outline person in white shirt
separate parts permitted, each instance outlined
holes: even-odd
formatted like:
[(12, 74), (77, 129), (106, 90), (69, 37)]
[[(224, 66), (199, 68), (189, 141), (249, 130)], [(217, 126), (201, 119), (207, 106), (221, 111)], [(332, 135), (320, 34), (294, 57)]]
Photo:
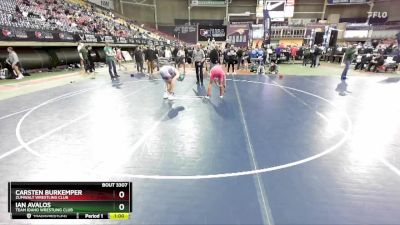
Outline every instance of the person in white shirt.
[(165, 55), (165, 59), (166, 57), (169, 61), (171, 59), (172, 55), (170, 48), (166, 48), (164, 53)]
[(83, 57), (81, 51), (81, 50), (84, 46), (85, 45), (81, 42), (78, 42), (77, 50), (79, 54), (80, 60), (80, 64), (83, 69), (84, 67), (84, 62)]
[(7, 50), (9, 54), (8, 58), (6, 60), (7, 63), (11, 65), (12, 70), (16, 73), (17, 77), (16, 79), (18, 80), (24, 78), (24, 77), (21, 72), (19, 68), (20, 68), (20, 64), (18, 56), (15, 51), (14, 51), (12, 47), (8, 47)]

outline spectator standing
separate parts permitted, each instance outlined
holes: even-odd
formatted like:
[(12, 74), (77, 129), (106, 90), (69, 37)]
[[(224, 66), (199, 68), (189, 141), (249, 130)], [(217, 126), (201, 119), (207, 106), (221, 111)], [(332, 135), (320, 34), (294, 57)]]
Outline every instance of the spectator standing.
[(178, 63), (178, 57), (177, 56), (179, 49), (175, 46), (174, 50), (170, 53), (172, 53), (172, 55), (174, 62), (174, 66), (177, 67)]
[(209, 56), (210, 60), (210, 70), (216, 65), (219, 63), (220, 59), (218, 48), (218, 46), (212, 47), (212, 51), (211, 49)]
[(280, 59), (280, 54), (281, 56), (282, 49), (280, 45), (278, 45), (275, 50), (276, 58), (276, 63), (278, 63)]
[(158, 47), (158, 57), (162, 57), (165, 58), (165, 49), (166, 51), (165, 47)]
[(84, 46), (84, 45), (80, 40), (78, 43), (77, 50), (79, 54), (80, 60), (80, 64), (81, 68), (84, 68), (84, 60), (82, 55), (81, 50)]
[(270, 64), (271, 60), (272, 62), (271, 58), (273, 54), (273, 50), (272, 50), (271, 46), (268, 45), (268, 48), (266, 50), (266, 55), (265, 53), (266, 57), (266, 63)]
[(165, 53), (165, 59), (166, 57), (169, 61), (172, 57), (172, 54), (170, 49), (168, 46), (165, 50), (164, 55)]
[(185, 46), (184, 45), (185, 59), (185, 63), (191, 64), (189, 63), (191, 63), (191, 59), (189, 59), (190, 57), (188, 48)]
[(310, 67), (311, 69), (314, 65), (314, 68), (316, 64), (316, 60), (317, 48), (318, 50), (317, 45), (313, 45), (313, 48), (312, 46), (310, 51), (311, 55), (311, 63)]
[(312, 54), (310, 49), (309, 46), (305, 46), (304, 49), (304, 55), (303, 62), (303, 66), (307, 66), (307, 64)]
[(121, 48), (119, 47), (117, 47), (115, 51), (116, 53), (116, 60), (119, 67), (119, 69), (120, 71), (122, 66), (126, 71), (127, 69), (127, 67), (122, 64), (122, 62), (124, 59)]
[(258, 65), (257, 70), (257, 74), (263, 74), (265, 73), (265, 69), (264, 66), (266, 58), (266, 54), (263, 48), (261, 46), (257, 51), (257, 59)]
[(296, 59), (297, 55), (298, 48), (296, 47), (298, 46), (294, 46), (290, 48), (291, 58), (292, 63), (294, 63)]
[(196, 74), (196, 78), (197, 80), (196, 84), (200, 84), (200, 82), (202, 86), (204, 85), (203, 82), (203, 67), (205, 59), (205, 55), (204, 51), (200, 48), (200, 44), (198, 44), (197, 43), (196, 48), (193, 52), (193, 57), (195, 65)]
[(143, 58), (143, 54), (142, 47), (140, 46), (136, 48), (134, 53), (135, 63), (136, 61), (137, 72), (143, 73), (143, 65), (144, 61)]
[(316, 61), (315, 65), (316, 64), (315, 66), (320, 66), (320, 58), (324, 51), (323, 47), (320, 45), (318, 45), (316, 51), (317, 49), (316, 57)]
[(321, 54), (322, 50), (318, 47), (320, 46), (314, 45), (312, 52), (312, 62), (310, 68), (313, 67), (315, 68), (319, 63), (319, 58)]
[(239, 47), (239, 48), (236, 53), (237, 55), (237, 69), (238, 71), (241, 67), (242, 65), (243, 67), (243, 56), (244, 56), (242, 48)]
[(345, 67), (343, 71), (341, 76), (341, 80), (346, 80), (347, 78), (347, 73), (349, 69), (351, 63), (353, 59), (356, 52), (356, 45), (358, 44), (354, 44), (346, 50), (344, 57)]
[(106, 53), (106, 62), (109, 68), (109, 72), (111, 79), (112, 80), (118, 78), (119, 76), (117, 73), (115, 59), (115, 53), (113, 49), (109, 46), (109, 43), (106, 43), (104, 49), (105, 55)]
[(231, 65), (232, 67), (232, 72), (234, 75), (235, 71), (234, 64), (236, 57), (236, 52), (233, 45), (232, 45), (228, 51), (227, 52), (227, 59), (228, 67), (227, 72), (229, 75), (230, 67)]
[(9, 64), (14, 72), (17, 76), (16, 79), (19, 80), (24, 78), (24, 77), (20, 70), (20, 64), (19, 59), (17, 54), (13, 49), (12, 47), (8, 47), (7, 50), (9, 54), (7, 59), (6, 62), (7, 63)]
[(154, 71), (156, 56), (156, 54), (153, 48), (154, 47), (148, 47), (148, 48), (145, 53), (145, 58), (147, 65), (148, 72), (149, 78), (154, 78), (154, 74), (153, 76)]
[[(95, 64), (96, 56), (97, 56), (95, 51), (93, 50), (91, 46), (87, 46), (88, 52), (89, 69), (90, 72), (93, 73), (95, 72)], [(94, 76), (93, 77), (94, 79)]]
[(182, 48), (181, 46), (177, 52), (177, 65), (179, 69), (183, 64), (184, 73), (186, 72), (185, 69), (185, 57), (186, 59), (184, 48), (183, 50), (183, 46)]
[(82, 46), (84, 47), (80, 48), (79, 52), (82, 60), (83, 60), (83, 67), (85, 71), (86, 74), (89, 70), (89, 62), (88, 51), (87, 46)]

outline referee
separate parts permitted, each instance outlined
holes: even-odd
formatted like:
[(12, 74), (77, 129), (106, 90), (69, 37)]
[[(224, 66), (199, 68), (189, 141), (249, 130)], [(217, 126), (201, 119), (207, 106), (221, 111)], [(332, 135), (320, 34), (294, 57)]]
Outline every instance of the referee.
[(197, 80), (196, 84), (200, 84), (201, 82), (201, 86), (204, 86), (203, 81), (203, 66), (205, 59), (205, 55), (204, 51), (200, 48), (200, 44), (199, 43), (196, 45), (196, 49), (193, 52), (193, 57), (195, 65), (196, 74), (196, 78)]

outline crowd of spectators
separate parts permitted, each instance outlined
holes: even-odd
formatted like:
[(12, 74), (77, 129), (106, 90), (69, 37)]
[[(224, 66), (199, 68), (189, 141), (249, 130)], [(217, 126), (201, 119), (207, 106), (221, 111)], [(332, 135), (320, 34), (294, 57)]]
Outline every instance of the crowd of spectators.
[[(303, 66), (309, 66), (312, 68), (318, 67), (321, 61), (345, 63), (346, 51), (352, 47), (354, 50), (354, 54), (350, 56), (351, 60), (349, 65), (355, 65), (354, 69), (376, 72), (396, 71), (400, 62), (400, 52), (394, 39), (386, 40), (373, 40), (372, 42), (358, 43), (342, 43), (332, 48), (327, 48), (321, 45), (310, 45), (304, 44), (298, 47), (296, 44), (288, 45), (281, 44), (264, 46), (256, 46), (252, 48), (245, 48), (235, 47), (228, 44), (224, 47), (220, 46), (216, 46), (217, 48), (204, 47), (204, 51), (207, 58), (210, 58), (210, 62), (214, 64), (218, 62), (224, 64), (227, 68), (228, 74), (231, 70), (235, 73), (234, 63), (237, 65), (237, 70), (245, 68), (250, 70), (250, 72), (259, 72), (260, 65), (265, 65), (269, 67), (277, 68), (277, 63), (302, 63)], [(190, 57), (192, 51), (189, 47), (184, 49), (190, 54), (186, 55)], [(331, 60), (331, 56), (335, 57), (339, 60)]]
[(83, 3), (79, 4), (65, 0), (0, 0), (0, 26), (19, 28), (34, 30), (40, 30), (55, 31), (73, 33), (82, 33), (114, 36), (119, 37), (152, 38), (161, 40), (165, 40), (165, 38), (157, 34), (152, 33), (135, 24), (133, 20), (127, 20), (116, 17), (114, 13), (100, 9), (91, 4)]
[(279, 44), (275, 46), (269, 46), (266, 48), (253, 48), (248, 55), (255, 49), (259, 52), (261, 51), (265, 62), (272, 62), (276, 63), (289, 62), (293, 63), (297, 60), (302, 61), (302, 65), (305, 66), (316, 67), (320, 65), (320, 60), (326, 61), (331, 63), (335, 62), (339, 63), (343, 62), (347, 49), (354, 48), (354, 55), (351, 64), (355, 64), (355, 69), (377, 72), (380, 71), (396, 70), (400, 61), (400, 52), (395, 39), (388, 39), (386, 40), (374, 40), (370, 42), (360, 43), (342, 43), (332, 47), (327, 48), (321, 45), (310, 45), (304, 44), (298, 47), (297, 45), (287, 45)]

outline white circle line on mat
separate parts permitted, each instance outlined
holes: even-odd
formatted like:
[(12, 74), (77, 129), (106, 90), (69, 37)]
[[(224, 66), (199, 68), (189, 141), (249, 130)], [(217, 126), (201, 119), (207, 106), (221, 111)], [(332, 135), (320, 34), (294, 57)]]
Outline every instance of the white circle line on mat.
[[(343, 144), (344, 144), (349, 137), (352, 131), (352, 122), (349, 116), (345, 111), (339, 110), (339, 108), (329, 100), (315, 94), (302, 90), (290, 87), (277, 84), (268, 83), (256, 81), (242, 80), (234, 80), (234, 82), (239, 82), (259, 84), (274, 86), (284, 88), (308, 95), (324, 101), (332, 106), (338, 110), (342, 112), (348, 123), (347, 129), (342, 139), (337, 142), (336, 144), (325, 150), (319, 153), (306, 158), (277, 166), (269, 167), (253, 170), (235, 172), (227, 173), (211, 174), (201, 175), (147, 175), (123, 173), (109, 173), (106, 171), (96, 171), (97, 174), (139, 179), (168, 180), (188, 180), (211, 179), (234, 177), (240, 176), (251, 175), (269, 172), (288, 168), (303, 164), (319, 158), (331, 153), (339, 148)], [(18, 140), (22, 146), (35, 155), (39, 154), (28, 146), (22, 138), (20, 131), (21, 125), (25, 118), (34, 111), (43, 106), (51, 102), (54, 102), (66, 98), (74, 96), (74, 94), (70, 96), (65, 96), (65, 94), (63, 98), (58, 97), (49, 100), (33, 108), (24, 115), (20, 120), (17, 125), (16, 132)], [(89, 172), (93, 173), (95, 172), (90, 170)]]
[[(22, 137), (21, 132), (21, 127), (24, 121), (31, 113), (40, 108), (50, 103), (56, 102), (60, 100), (75, 96), (89, 91), (98, 89), (107, 85), (98, 85), (98, 86), (71, 92), (64, 94), (48, 100), (34, 107), (33, 107), (22, 116), (18, 122), (15, 133), (18, 141), (20, 144), (20, 146), (15, 148), (12, 150), (2, 155), (7, 156), (20, 150), (23, 149), (27, 150), (27, 151), (36, 156), (42, 157), (38, 152), (32, 149), (29, 145), (45, 137), (46, 137), (48, 132), (28, 142), (25, 142)], [(58, 130), (73, 122), (80, 119), (76, 118), (76, 119), (61, 125), (54, 129), (52, 130)], [(134, 83), (147, 81), (149, 80), (133, 80), (124, 82), (125, 83)], [(160, 79), (154, 79), (157, 80), (162, 80)], [(3, 156), (0, 160), (4, 158)]]

